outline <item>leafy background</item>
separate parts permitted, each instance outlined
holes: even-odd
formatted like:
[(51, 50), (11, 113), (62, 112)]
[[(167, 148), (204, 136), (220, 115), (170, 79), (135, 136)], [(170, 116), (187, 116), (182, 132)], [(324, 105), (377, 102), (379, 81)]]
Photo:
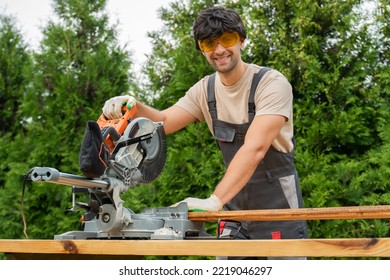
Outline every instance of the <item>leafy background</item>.
[[(216, 4), (224, 4), (237, 10), (241, 15), (247, 27), (248, 37), (243, 54), (244, 61), (278, 69), (290, 80), (294, 90), (294, 125), (297, 142), (296, 163), (306, 207), (324, 207), (390, 204), (390, 90), (389, 47), (390, 41), (389, 6), (386, 0), (307, 1), (299, 0), (174, 1), (168, 8), (161, 8), (158, 13), (164, 24), (163, 30), (148, 33), (153, 43), (153, 50), (141, 71), (136, 73), (132, 69), (132, 55), (119, 46), (117, 39), (117, 26), (108, 24), (108, 16), (105, 10), (106, 0), (53, 0), (56, 20), (47, 20), (38, 50), (31, 50), (16, 27), (16, 19), (0, 13), (0, 159), (0, 239), (26, 239), (20, 207), (24, 184), (25, 188), (23, 211), (26, 219), (28, 237), (35, 239), (51, 239), (56, 234), (79, 228), (81, 211), (71, 211), (71, 187), (45, 183), (23, 184), (23, 176), (34, 166), (50, 166), (67, 173), (80, 174), (78, 167), (78, 155), (86, 122), (100, 117), (102, 104), (110, 97), (130, 92), (146, 103), (162, 110), (173, 104), (198, 80), (213, 71), (199, 52), (195, 50), (191, 32), (192, 23), (201, 9)], [(168, 136), (168, 156), (166, 166), (161, 176), (152, 183), (134, 188), (122, 195), (126, 206), (136, 212), (150, 206), (167, 206), (189, 196), (207, 197), (225, 172), (220, 153), (204, 123), (191, 125), (179, 132)], [(309, 221), (310, 238), (389, 237), (389, 221), (384, 219), (373, 220)], [(206, 224), (210, 233), (215, 230), (215, 224)]]

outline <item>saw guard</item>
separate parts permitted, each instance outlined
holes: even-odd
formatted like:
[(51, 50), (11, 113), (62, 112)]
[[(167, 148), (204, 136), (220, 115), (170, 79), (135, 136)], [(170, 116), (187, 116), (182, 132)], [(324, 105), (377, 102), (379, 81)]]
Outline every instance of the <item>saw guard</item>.
[(146, 152), (146, 154), (141, 166), (140, 169), (142, 176), (142, 183), (148, 183), (154, 181), (161, 173), (164, 167), (166, 159), (167, 151), (167, 146), (166, 137), (162, 123), (157, 128), (151, 138), (141, 142), (140, 144)]
[(106, 177), (115, 177), (121, 180), (128, 186), (133, 186), (142, 183), (149, 183), (156, 179), (161, 173), (164, 167), (167, 153), (167, 147), (166, 138), (162, 122), (154, 122), (146, 118), (136, 118), (130, 122), (120, 138), (117, 142), (111, 156), (111, 159), (105, 172)]
[(97, 122), (101, 130), (101, 133), (111, 156), (105, 172), (105, 176), (113, 176), (124, 181), (126, 185), (131, 186), (140, 183), (148, 183), (153, 181), (160, 175), (165, 164), (167, 146), (165, 133), (162, 123), (154, 122), (146, 118), (134, 118), (137, 111), (136, 105), (130, 110), (125, 106), (122, 107), (123, 117), (118, 119), (108, 120), (102, 113)]

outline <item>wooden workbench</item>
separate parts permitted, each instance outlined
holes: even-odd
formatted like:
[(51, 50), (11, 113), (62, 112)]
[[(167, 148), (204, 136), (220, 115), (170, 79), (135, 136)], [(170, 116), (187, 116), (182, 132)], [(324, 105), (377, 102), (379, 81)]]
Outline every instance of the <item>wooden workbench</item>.
[(294, 240), (11, 240), (0, 240), (0, 252), (6, 253), (10, 258), (23, 259), (136, 259), (145, 256), (261, 256), (276, 257), (280, 256), (289, 257), (297, 256), (316, 257), (390, 257), (390, 238), (351, 238), (349, 239), (316, 239)]
[[(144, 256), (256, 256), (279, 257), (390, 257), (390, 238), (347, 238), (341, 239), (257, 240), (227, 240), (215, 239), (193, 240), (28, 240), (0, 240), (0, 252), (6, 253), (9, 258), (38, 259), (126, 259), (142, 258)], [(263, 221), (278, 220), (318, 220), (341, 219), (363, 219), (390, 218), (390, 205), (381, 205), (377, 206), (366, 206), (319, 208), (290, 209), (202, 212), (189, 213), (189, 220), (207, 222), (222, 219)]]

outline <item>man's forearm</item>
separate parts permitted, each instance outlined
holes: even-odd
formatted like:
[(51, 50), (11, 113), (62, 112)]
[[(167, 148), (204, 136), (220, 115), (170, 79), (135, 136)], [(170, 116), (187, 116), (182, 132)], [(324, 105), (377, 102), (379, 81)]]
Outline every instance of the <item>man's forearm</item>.
[(237, 153), (229, 165), (223, 178), (217, 186), (213, 194), (215, 194), (221, 201), (223, 205), (230, 201), (247, 183), (250, 179), (254, 172), (258, 164), (263, 158), (264, 154), (259, 151), (255, 157), (253, 150), (247, 150), (241, 148)]
[(165, 118), (164, 114), (160, 111), (147, 105), (146, 105), (139, 101), (138, 100), (136, 105), (137, 107), (137, 111), (135, 115), (135, 117), (144, 117), (156, 122), (164, 121), (166, 119)]

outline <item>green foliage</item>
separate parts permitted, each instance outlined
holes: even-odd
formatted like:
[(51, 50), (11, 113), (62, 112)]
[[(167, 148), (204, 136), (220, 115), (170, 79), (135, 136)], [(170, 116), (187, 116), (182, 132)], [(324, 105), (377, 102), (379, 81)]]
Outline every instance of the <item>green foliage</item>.
[[(12, 18), (0, 15), (0, 158), (0, 238), (24, 238), (21, 205), (23, 176), (33, 166), (52, 166), (64, 172), (78, 173), (78, 152), (87, 120), (96, 120), (106, 99), (132, 89), (139, 99), (161, 110), (173, 105), (195, 82), (213, 71), (201, 53), (196, 51), (191, 34), (192, 23), (201, 9), (216, 4), (224, 4), (239, 11), (247, 27), (248, 36), (244, 49), (243, 57), (246, 62), (275, 68), (287, 76), (294, 88), (294, 121), (296, 141), (296, 162), (306, 207), (322, 207), (390, 204), (390, 78), (389, 59), (390, 39), (389, 6), (386, 0), (344, 1), (271, 0), (259, 1), (249, 0), (219, 1), (205, 0), (175, 1), (159, 12), (164, 25), (161, 30), (149, 32), (154, 47), (143, 70), (148, 79), (137, 84), (129, 70), (132, 64), (128, 53), (118, 47), (115, 27), (108, 27), (108, 17), (104, 10), (106, 0), (54, 0), (53, 6), (58, 19), (49, 21), (43, 31), (43, 38), (38, 52), (29, 52)], [(168, 137), (168, 156), (166, 166), (161, 176), (152, 183), (134, 188), (122, 195), (126, 206), (136, 212), (150, 206), (168, 206), (189, 196), (203, 198), (208, 197), (224, 173), (221, 155), (205, 124), (196, 123)], [(79, 228), (79, 212), (69, 212), (71, 188), (42, 183), (25, 185), (24, 213), (30, 238), (52, 238), (54, 234)], [(319, 238), (380, 237), (389, 236), (389, 221), (376, 219), (372, 220), (322, 221), (309, 221), (310, 236)], [(371, 2), (377, 3), (371, 13), (366, 13), (362, 5)], [(212, 235), (215, 231), (215, 224), (208, 224), (207, 229)]]
[[(38, 51), (33, 54), (34, 65), (26, 75), (28, 79), (28, 87), (17, 81), (12, 82), (14, 87), (21, 85), (24, 91), (12, 93), (13, 100), (19, 102), (15, 109), (23, 129), (12, 139), (8, 136), (2, 139), (1, 155), (4, 155), (5, 163), (1, 163), (5, 181), (2, 198), (13, 202), (0, 204), (0, 219), (8, 221), (0, 224), (1, 237), (22, 237), (22, 222), (17, 205), (21, 202), (22, 176), (35, 166), (48, 166), (56, 168), (63, 172), (79, 174), (78, 159), (80, 146), (87, 120), (96, 120), (101, 113), (101, 108), (107, 99), (127, 91), (132, 78), (129, 72), (131, 65), (128, 53), (118, 47), (115, 27), (108, 27), (108, 17), (104, 10), (106, 0), (92, 1), (57, 0), (53, 2), (58, 19), (49, 21), (43, 32), (43, 38)], [(75, 213), (66, 211), (71, 205), (71, 188), (37, 183), (26, 187), (24, 210), (30, 238), (51, 238), (56, 234), (78, 228), (80, 224), (79, 219), (81, 212)], [(18, 41), (8, 39), (8, 43), (16, 49)], [(31, 57), (26, 58), (20, 55), (17, 59), (24, 59), (27, 63)], [(6, 150), (4, 149), (6, 141), (11, 141)], [(23, 63), (20, 63), (18, 72), (22, 67)], [(0, 112), (7, 112), (8, 107)]]
[(0, 126), (0, 136), (2, 137), (9, 133), (13, 137), (20, 128), (20, 123), (21, 121), (18, 112), (21, 97), (28, 86), (29, 81), (26, 75), (31, 65), (31, 59), (21, 36), (20, 31), (16, 29), (14, 19), (8, 16), (0, 15), (0, 117), (1, 121)]
[[(28, 148), (24, 144), (22, 136), (25, 132), (21, 125), (23, 119), (18, 112), (22, 101), (21, 99), (30, 85), (28, 74), (31, 69), (32, 60), (30, 55), (19, 31), (15, 26), (15, 19), (0, 14), (0, 120), (0, 156), (2, 160), (0, 162), (0, 238), (22, 237), (23, 229), (20, 218), (19, 207), (18, 202), (20, 202), (21, 192), (20, 183), (17, 188), (15, 182), (20, 182), (24, 171), (20, 169), (28, 153)], [(17, 169), (20, 173), (15, 172)], [(27, 153), (23, 154), (23, 150)]]

